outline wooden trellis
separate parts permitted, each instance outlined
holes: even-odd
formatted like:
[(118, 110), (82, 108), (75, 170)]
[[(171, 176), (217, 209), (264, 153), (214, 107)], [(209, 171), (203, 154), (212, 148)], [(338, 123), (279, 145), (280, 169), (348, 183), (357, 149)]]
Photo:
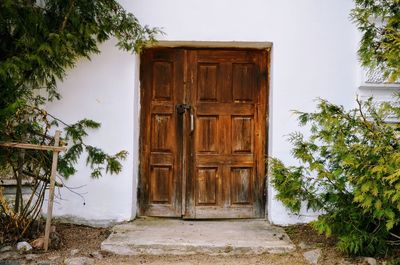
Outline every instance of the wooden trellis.
[(61, 132), (57, 130), (54, 137), (54, 146), (40, 145), (29, 144), (23, 143), (0, 143), (0, 147), (14, 148), (27, 149), (41, 150), (46, 151), (51, 151), (53, 152), (51, 173), (50, 178), (50, 183), (48, 199), (48, 204), (46, 224), (45, 228), (44, 247), (45, 252), (48, 250), (50, 233), (51, 224), (53, 207), (55, 186), (55, 181), (57, 170), (58, 158), (59, 152), (65, 151), (66, 147), (59, 146), (60, 140), (60, 136)]

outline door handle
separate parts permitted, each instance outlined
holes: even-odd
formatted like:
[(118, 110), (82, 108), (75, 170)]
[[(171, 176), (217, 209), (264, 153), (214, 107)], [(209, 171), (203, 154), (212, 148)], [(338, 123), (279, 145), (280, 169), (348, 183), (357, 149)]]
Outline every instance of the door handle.
[(182, 115), (183, 114), (187, 111), (190, 111), (191, 107), (189, 104), (178, 104), (176, 105), (177, 113)]
[(192, 111), (190, 111), (190, 132), (192, 133), (194, 130), (194, 116)]
[(190, 132), (191, 134), (194, 130), (195, 125), (194, 124), (194, 118), (193, 111), (190, 105), (188, 104), (177, 104), (176, 107), (177, 112), (179, 115), (183, 115), (186, 113), (184, 112), (189, 112), (190, 118)]

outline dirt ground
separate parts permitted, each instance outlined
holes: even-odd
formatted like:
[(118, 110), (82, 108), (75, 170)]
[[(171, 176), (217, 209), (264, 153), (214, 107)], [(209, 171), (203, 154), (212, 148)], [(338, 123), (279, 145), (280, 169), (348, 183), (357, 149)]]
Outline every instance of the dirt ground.
[[(211, 264), (215, 265), (232, 264), (242, 265), (259, 264), (282, 265), (293, 264), (300, 265), (309, 263), (304, 259), (303, 253), (312, 249), (318, 248), (322, 250), (322, 255), (318, 264), (334, 265), (335, 264), (365, 264), (362, 258), (353, 258), (347, 257), (334, 249), (334, 240), (327, 240), (324, 236), (319, 236), (306, 225), (286, 227), (285, 229), (297, 247), (296, 251), (286, 254), (270, 254), (250, 256), (212, 256), (202, 255), (180, 256), (131, 256), (129, 257), (112, 255), (100, 252), (100, 244), (110, 233), (108, 229), (102, 228), (96, 228), (67, 224), (57, 224), (57, 231), (61, 236), (63, 244), (59, 250), (51, 250), (46, 253), (39, 251), (33, 251), (32, 254), (11, 257), (17, 260), (18, 264), (40, 264), (44, 265), (63, 264), (68, 264), (65, 259), (76, 258), (82, 258), (89, 260), (90, 264), (108, 265), (115, 264), (175, 264), (179, 265), (188, 264)], [(0, 264), (12, 264), (2, 262), (0, 253)], [(378, 264), (386, 264), (381, 262), (378, 259)], [(78, 263), (83, 265), (88, 263)]]

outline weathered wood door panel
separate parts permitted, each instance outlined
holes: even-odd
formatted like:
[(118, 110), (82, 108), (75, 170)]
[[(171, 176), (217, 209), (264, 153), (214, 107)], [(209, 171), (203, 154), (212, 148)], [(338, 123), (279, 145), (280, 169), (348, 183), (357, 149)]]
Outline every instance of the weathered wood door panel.
[(183, 51), (179, 50), (151, 49), (152, 50), (145, 50), (142, 55), (141, 72), (141, 139), (140, 180), (139, 193), (141, 206), (140, 209), (142, 215), (178, 217), (182, 216), (182, 194), (181, 185), (182, 178), (180, 145), (182, 137), (179, 135), (178, 124), (175, 105), (179, 102), (183, 101)]
[(242, 218), (261, 217), (263, 212), (263, 188), (264, 166), (266, 94), (266, 54), (259, 51), (245, 51), (239, 50), (227, 51), (205, 50), (193, 50), (188, 52), (188, 74), (190, 78), (190, 98), (195, 126), (191, 141), (192, 148), (191, 175), (188, 179), (188, 192), (186, 208), (186, 218)]
[[(141, 132), (141, 151), (140, 210), (142, 215), (163, 216), (182, 216), (186, 218), (247, 218), (262, 217), (264, 212), (264, 178), (265, 170), (264, 161), (265, 147), (267, 87), (267, 52), (255, 50), (167, 49), (149, 49), (142, 55), (141, 74), (142, 97)], [(188, 112), (179, 114), (175, 108), (181, 103), (191, 107)]]

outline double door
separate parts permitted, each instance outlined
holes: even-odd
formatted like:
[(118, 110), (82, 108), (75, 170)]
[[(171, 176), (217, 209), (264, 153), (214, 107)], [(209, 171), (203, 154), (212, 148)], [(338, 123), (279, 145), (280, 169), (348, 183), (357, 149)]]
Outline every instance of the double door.
[(264, 216), (265, 196), (265, 167), (267, 100), (267, 84), (268, 76), (267, 67), (268, 51), (252, 50), (194, 49), (172, 48), (153, 48), (144, 50), (141, 56), (141, 69), (140, 73), (141, 89), (140, 171), (139, 192), (140, 215), (191, 218), (258, 218)]

